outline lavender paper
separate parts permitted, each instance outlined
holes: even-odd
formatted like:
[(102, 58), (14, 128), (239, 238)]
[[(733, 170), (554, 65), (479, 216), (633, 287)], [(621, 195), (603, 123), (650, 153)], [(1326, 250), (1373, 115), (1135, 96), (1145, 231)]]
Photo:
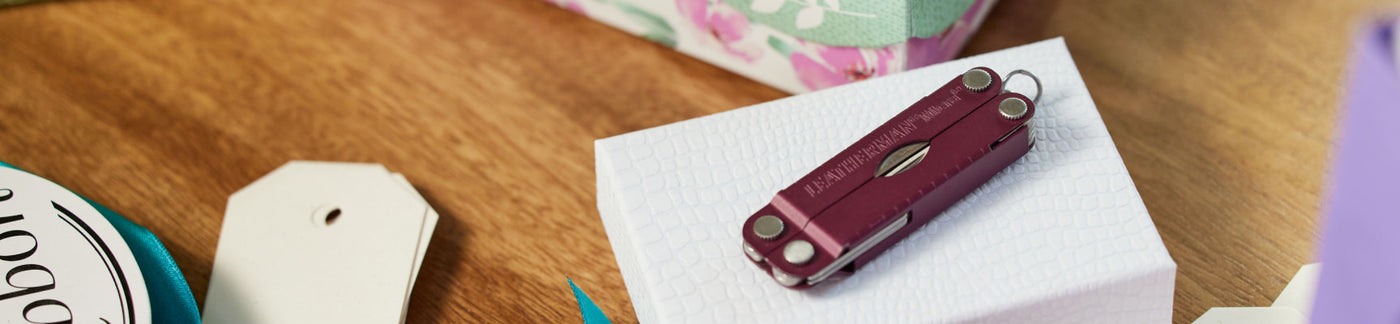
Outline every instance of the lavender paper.
[(1321, 249), (1322, 270), (1312, 315), (1312, 323), (1324, 324), (1331, 323), (1361, 324), (1370, 323), (1400, 323), (1400, 255), (1400, 214), (1394, 203), (1400, 190), (1400, 128), (1400, 82), (1392, 46), (1394, 29), (1387, 23), (1370, 26), (1362, 31), (1354, 45), (1340, 141), (1334, 164), (1333, 187), (1324, 222), (1324, 233)]

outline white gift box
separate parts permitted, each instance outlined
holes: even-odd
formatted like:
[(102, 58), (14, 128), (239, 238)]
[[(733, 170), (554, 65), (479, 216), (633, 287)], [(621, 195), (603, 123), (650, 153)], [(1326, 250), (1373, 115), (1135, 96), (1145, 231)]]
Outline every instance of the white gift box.
[[(598, 208), (639, 320), (644, 323), (875, 323), (896, 322), (949, 323), (1168, 323), (1171, 319), (1176, 265), (1168, 254), (1061, 38), (1054, 39), (884, 77), (596, 141)], [(1027, 69), (1038, 76), (1045, 86), (1033, 123), (1037, 144), (1029, 153), (938, 217), (847, 278), (802, 291), (785, 289), (748, 261), (741, 249), (741, 224), (775, 194), (901, 110), (976, 65), (988, 67), (1003, 74), (1015, 69)], [(1008, 89), (1035, 92), (1029, 82), (1012, 79)]]

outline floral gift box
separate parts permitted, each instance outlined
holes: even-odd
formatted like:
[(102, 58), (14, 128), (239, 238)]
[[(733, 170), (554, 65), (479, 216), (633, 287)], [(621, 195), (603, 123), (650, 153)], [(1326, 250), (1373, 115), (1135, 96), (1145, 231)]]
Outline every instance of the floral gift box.
[(952, 59), (983, 20), (996, 0), (547, 0), (560, 6), (789, 92), (801, 93), (899, 72)]

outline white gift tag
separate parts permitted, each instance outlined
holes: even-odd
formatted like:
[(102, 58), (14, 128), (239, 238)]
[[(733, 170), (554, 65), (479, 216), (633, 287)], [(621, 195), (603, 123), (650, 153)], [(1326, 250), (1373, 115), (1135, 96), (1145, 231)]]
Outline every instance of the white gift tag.
[[(427, 211), (425, 215), (425, 222), (420, 238), (407, 290), (411, 294), (412, 287), (416, 284), (417, 275), (421, 267), (422, 261), (435, 226), (440, 216), (412, 186), (405, 177), (397, 173), (393, 173), (392, 175), (397, 182), (410, 192), (427, 206)], [(401, 314), (400, 322), (404, 322), (409, 299), (405, 297)]]
[(230, 196), (203, 311), (203, 323), (387, 323), (403, 321), (410, 292), (438, 215), (401, 175), (391, 173), (381, 165), (344, 163), (292, 161)]
[(1275, 300), (1270, 307), (1215, 307), (1210, 309), (1195, 320), (1192, 324), (1251, 324), (1258, 323), (1281, 324), (1304, 324), (1308, 322), (1314, 296), (1320, 271), (1320, 263), (1315, 263), (1302, 266)]

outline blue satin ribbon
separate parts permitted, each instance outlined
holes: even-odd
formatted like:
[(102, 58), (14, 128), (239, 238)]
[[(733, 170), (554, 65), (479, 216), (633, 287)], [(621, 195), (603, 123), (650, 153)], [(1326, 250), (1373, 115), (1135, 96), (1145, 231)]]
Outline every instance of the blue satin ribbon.
[[(144, 279), (151, 306), (152, 323), (200, 323), (198, 308), (186, 281), (177, 265), (158, 238), (148, 230), (130, 221), (113, 211), (74, 192), (86, 201), (103, 215), (119, 233), (131, 250)], [(6, 167), (22, 171), (24, 170), (0, 161), (0, 167)]]

